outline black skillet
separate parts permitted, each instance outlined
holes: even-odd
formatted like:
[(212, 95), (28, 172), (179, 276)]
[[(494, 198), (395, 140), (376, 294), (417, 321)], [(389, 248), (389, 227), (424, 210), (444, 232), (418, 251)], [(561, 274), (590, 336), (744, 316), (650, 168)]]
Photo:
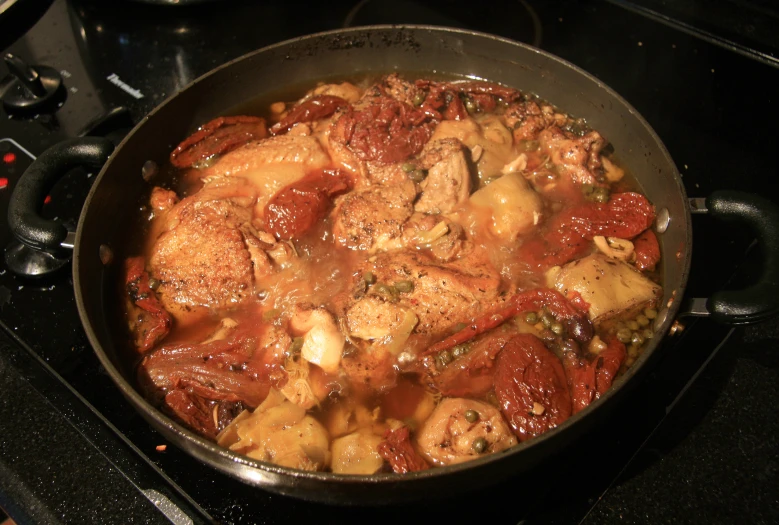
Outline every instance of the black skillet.
[[(610, 407), (650, 366), (659, 344), (679, 315), (709, 315), (719, 321), (734, 324), (758, 322), (779, 312), (779, 209), (767, 200), (747, 194), (722, 191), (703, 199), (687, 199), (678, 171), (663, 144), (644, 119), (623, 98), (588, 73), (546, 52), (502, 38), (468, 31), (422, 26), (376, 26), (334, 31), (295, 39), (256, 51), (213, 70), (167, 100), (144, 118), (116, 148), (108, 139), (82, 138), (64, 142), (43, 153), (29, 168), (14, 190), (8, 217), (15, 236), (27, 246), (61, 257), (73, 245), (73, 280), (78, 308), (86, 333), (103, 366), (132, 405), (169, 440), (203, 462), (242, 481), (277, 492), (311, 500), (347, 504), (383, 503), (425, 498), (480, 487), (526, 470), (573, 440), (606, 413)], [(655, 335), (642, 355), (603, 398), (553, 430), (509, 450), (463, 464), (404, 475), (345, 476), (321, 472), (303, 472), (256, 461), (221, 448), (177, 424), (146, 401), (136, 390), (132, 372), (123, 363), (121, 350), (125, 336), (118, 333), (112, 320), (117, 260), (110, 262), (107, 253), (122, 253), (122, 227), (138, 213), (137, 204), (150, 187), (140, 175), (145, 161), (165, 162), (172, 148), (197, 126), (265, 92), (323, 77), (349, 77), (361, 72), (393, 71), (433, 71), (486, 79), (535, 93), (577, 117), (582, 117), (609, 140), (659, 212), (656, 227), (663, 254), (661, 270), (665, 295), (654, 329)], [(682, 306), (692, 252), (691, 213), (706, 213), (725, 220), (739, 220), (754, 231), (764, 249), (764, 272), (758, 284), (746, 290), (713, 293), (709, 299), (688, 298)], [(59, 223), (41, 218), (38, 212), (49, 189), (69, 168), (80, 166), (103, 167), (85, 203), (75, 237)]]

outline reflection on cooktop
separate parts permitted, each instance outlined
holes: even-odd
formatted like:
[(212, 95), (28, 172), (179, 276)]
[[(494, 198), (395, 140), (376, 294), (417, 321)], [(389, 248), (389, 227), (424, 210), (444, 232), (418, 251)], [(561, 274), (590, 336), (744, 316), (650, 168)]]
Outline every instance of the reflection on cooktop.
[(534, 9), (525, 0), (497, 0), (485, 2), (480, 5), (449, 0), (428, 0), (424, 1), (404, 0), (361, 0), (349, 13), (343, 23), (343, 27), (382, 24), (418, 24), (457, 27), (498, 34), (540, 47), (542, 36), (541, 22)]

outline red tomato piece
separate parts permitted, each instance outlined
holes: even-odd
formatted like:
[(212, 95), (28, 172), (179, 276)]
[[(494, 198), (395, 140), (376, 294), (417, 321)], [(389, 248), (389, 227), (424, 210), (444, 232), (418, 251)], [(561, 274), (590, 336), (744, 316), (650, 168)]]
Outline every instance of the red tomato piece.
[(214, 156), (226, 153), (254, 140), (259, 140), (268, 136), (265, 119), (252, 116), (230, 116), (228, 117), (219, 117), (203, 125), (194, 133), (178, 145), (170, 155), (170, 160), (173, 165), (180, 168), (186, 168)]
[(636, 256), (636, 267), (643, 270), (653, 271), (660, 259), (660, 247), (655, 233), (649, 228), (633, 240), (634, 248)]
[(264, 215), (269, 231), (279, 239), (287, 240), (299, 237), (312, 228), (327, 212), (331, 205), (331, 197), (350, 189), (350, 180), (339, 170), (318, 170), (279, 191), (266, 205)]
[(495, 392), (503, 412), (517, 437), (521, 442), (535, 437), (563, 423), (572, 414), (572, 406), (565, 375), (562, 365), (558, 358), (544, 346), (540, 339), (530, 334), (519, 334), (508, 342), (497, 358), (495, 377)]
[(396, 430), (388, 430), (384, 436), (384, 440), (378, 445), (378, 452), (381, 457), (389, 463), (395, 473), (402, 474), (423, 470), (430, 468), (425, 460), (414, 448), (410, 440), (409, 428), (404, 426)]
[(285, 133), (296, 124), (304, 122), (310, 122), (331, 116), (339, 109), (349, 106), (348, 102), (340, 97), (329, 95), (319, 95), (311, 98), (291, 109), (284, 118), (270, 128), (272, 134), (277, 135)]
[(125, 281), (128, 294), (134, 305), (140, 309), (140, 313), (137, 317), (133, 327), (136, 338), (136, 345), (140, 352), (146, 352), (165, 337), (171, 329), (172, 321), (170, 314), (163, 308), (150, 284), (150, 278), (148, 273), (145, 269), (145, 262), (143, 257), (134, 257), (125, 260), (125, 270), (126, 274)]

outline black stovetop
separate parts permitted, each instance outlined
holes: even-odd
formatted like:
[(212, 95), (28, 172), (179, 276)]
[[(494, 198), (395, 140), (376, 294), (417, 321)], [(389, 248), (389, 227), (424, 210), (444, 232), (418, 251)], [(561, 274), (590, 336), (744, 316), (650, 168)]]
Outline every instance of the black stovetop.
[[(216, 472), (171, 446), (163, 453), (155, 449), (166, 442), (123, 400), (89, 347), (77, 316), (69, 270), (35, 282), (17, 277), (0, 267), (0, 482), (0, 505), (19, 522), (126, 523), (168, 522), (283, 523), (312, 518), (326, 523), (377, 520), (521, 523), (779, 522), (777, 466), (779, 322), (772, 321), (747, 329), (731, 329), (703, 320), (687, 323), (686, 331), (663, 342), (650, 371), (589, 434), (527, 475), (453, 499), (379, 508), (337, 507), (308, 503), (249, 487)], [(282, 1), (226, 0), (173, 8), (123, 2), (55, 0), (40, 22), (7, 50), (32, 63), (49, 65), (62, 72), (69, 97), (58, 113), (29, 119), (0, 119), (0, 176), (9, 180), (0, 193), (3, 214), (12, 188), (30, 159), (61, 139), (78, 134), (90, 121), (117, 107), (126, 107), (135, 121), (196, 77), (226, 61), (262, 46), (300, 35), (350, 25), (381, 23), (426, 23), (484, 30), (538, 46), (586, 69), (618, 91), (642, 113), (662, 138), (680, 169), (689, 196), (704, 196), (717, 188), (755, 191), (779, 202), (774, 151), (779, 105), (775, 93), (779, 78), (773, 57), (774, 43), (760, 24), (751, 33), (743, 23), (777, 16), (761, 2), (740, 3), (746, 22), (734, 18), (733, 32), (717, 33), (711, 14), (696, 18), (694, 9), (667, 2), (494, 1), (488, 2), (348, 0), (318, 3), (315, 8)], [(751, 281), (757, 256), (750, 237), (739, 228), (694, 218), (695, 250), (689, 294), (701, 298), (722, 287)], [(93, 175), (77, 169), (53, 190), (44, 213), (76, 224), (79, 206)], [(3, 247), (12, 240), (3, 220), (0, 235)], [(107, 79), (114, 74), (135, 93), (129, 93)]]

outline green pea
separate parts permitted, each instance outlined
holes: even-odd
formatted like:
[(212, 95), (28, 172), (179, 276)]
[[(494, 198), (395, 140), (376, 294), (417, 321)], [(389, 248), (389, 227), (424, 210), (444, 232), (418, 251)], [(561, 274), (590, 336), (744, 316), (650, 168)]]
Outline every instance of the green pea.
[(632, 335), (631, 339), (631, 343), (637, 346), (643, 345), (644, 341), (644, 337), (638, 332), (634, 332)]
[(481, 436), (474, 441), (472, 446), (474, 451), (479, 454), (484, 453), (487, 449), (489, 445), (486, 439)]
[(363, 279), (366, 284), (370, 285), (375, 283), (376, 281), (376, 275), (369, 271), (363, 274)]
[(644, 329), (642, 332), (642, 334), (646, 340), (652, 339), (654, 334), (653, 335), (653, 331), (650, 329)]
[(639, 324), (638, 322), (634, 320), (631, 320), (627, 322), (627, 327), (631, 330), (638, 330), (639, 328)]
[(467, 410), (464, 414), (465, 419), (470, 423), (475, 423), (479, 418), (479, 414), (477, 411), (473, 410)]
[(527, 312), (525, 315), (525, 321), (530, 324), (532, 325), (537, 323), (538, 321), (538, 315), (534, 312)]
[(637, 323), (641, 326), (644, 327), (648, 326), (650, 322), (648, 318), (646, 316), (642, 315), (638, 315), (636, 318)]
[(630, 342), (632, 337), (632, 332), (629, 330), (631, 329), (624, 328), (620, 329), (616, 332), (616, 336), (619, 341), (623, 343), (628, 343)]
[(417, 170), (410, 171), (409, 176), (411, 180), (417, 183), (421, 182), (426, 178), (426, 174), (424, 170), (415, 169)]
[(413, 291), (414, 285), (412, 281), (408, 280), (403, 280), (395, 283), (394, 286), (399, 292), (404, 293), (408, 293)]
[(554, 334), (559, 336), (563, 334), (564, 330), (564, 329), (563, 325), (559, 322), (555, 322), (551, 324), (550, 329)]
[(654, 319), (658, 316), (658, 312), (656, 309), (652, 308), (648, 308), (644, 310), (644, 316), (649, 319)]
[(414, 97), (413, 99), (413, 103), (415, 106), (419, 106), (423, 104), (426, 98), (426, 93), (423, 91), (418, 91)]

